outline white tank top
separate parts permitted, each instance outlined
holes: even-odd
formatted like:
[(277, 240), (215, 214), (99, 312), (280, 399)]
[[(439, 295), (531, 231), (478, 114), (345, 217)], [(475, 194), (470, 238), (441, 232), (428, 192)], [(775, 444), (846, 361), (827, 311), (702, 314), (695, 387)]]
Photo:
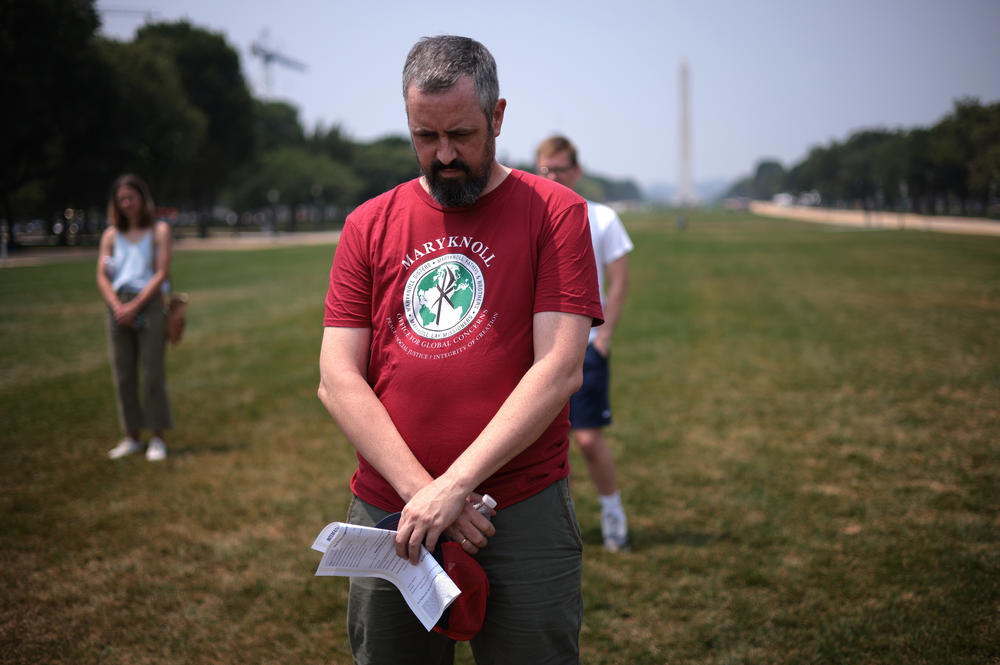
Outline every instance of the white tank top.
[(129, 241), (123, 234), (116, 232), (113, 253), (108, 264), (109, 275), (112, 280), (112, 287), (115, 292), (139, 293), (153, 277), (153, 231), (151, 229), (135, 243)]

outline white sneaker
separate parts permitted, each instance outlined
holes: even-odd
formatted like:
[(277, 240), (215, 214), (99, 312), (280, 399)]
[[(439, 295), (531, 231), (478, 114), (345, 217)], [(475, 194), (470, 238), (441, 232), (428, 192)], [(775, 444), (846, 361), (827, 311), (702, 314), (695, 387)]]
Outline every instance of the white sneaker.
[(167, 452), (165, 444), (158, 436), (151, 439), (146, 452), (146, 458), (150, 461), (159, 461), (165, 459), (167, 455)]
[(141, 451), (143, 446), (130, 437), (126, 437), (119, 442), (115, 447), (110, 450), (107, 454), (110, 459), (116, 459)]
[(627, 522), (624, 511), (619, 510), (617, 511), (608, 511), (602, 513), (602, 534), (604, 541), (604, 548), (610, 552), (630, 551), (630, 546), (628, 536)]

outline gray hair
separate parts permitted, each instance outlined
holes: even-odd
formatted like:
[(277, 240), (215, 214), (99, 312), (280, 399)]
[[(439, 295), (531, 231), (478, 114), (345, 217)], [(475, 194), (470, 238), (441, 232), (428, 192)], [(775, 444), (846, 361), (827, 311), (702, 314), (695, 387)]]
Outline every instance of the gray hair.
[(439, 93), (451, 89), (462, 76), (469, 75), (473, 80), (479, 102), (488, 122), (492, 122), (492, 115), (499, 97), (499, 88), (495, 60), (488, 50), (480, 43), (470, 38), (450, 35), (442, 35), (434, 37), (424, 37), (413, 46), (408, 55), (403, 69), (402, 88), (404, 101), (411, 84), (423, 93)]

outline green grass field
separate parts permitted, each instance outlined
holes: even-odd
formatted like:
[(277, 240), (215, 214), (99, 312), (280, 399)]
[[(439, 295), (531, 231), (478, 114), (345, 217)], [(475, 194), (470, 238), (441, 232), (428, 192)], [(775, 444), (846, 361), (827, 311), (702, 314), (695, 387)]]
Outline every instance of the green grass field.
[[(574, 493), (585, 540), (583, 660), (587, 665), (653, 663), (1000, 663), (1000, 239), (913, 232), (848, 231), (743, 216), (704, 213), (679, 232), (669, 214), (625, 217), (634, 241), (630, 300), (616, 339), (613, 363), (614, 426), (608, 431), (618, 459), (635, 550), (614, 556), (601, 551), (596, 498), (574, 451)], [(322, 310), (331, 246), (236, 252), (178, 252), (173, 278), (192, 298), (186, 339), (169, 353), (169, 377), (177, 428), (169, 436), (170, 458), (155, 465), (138, 456), (111, 463), (104, 454), (119, 438), (103, 330), (103, 314), (89, 261), (0, 270), (0, 466), (0, 662), (13, 664), (62, 663), (350, 663), (345, 629), (346, 579), (312, 577), (320, 556), (308, 548), (321, 527), (345, 514), (354, 455), (315, 397)], [(464, 644), (457, 661), (472, 662)]]

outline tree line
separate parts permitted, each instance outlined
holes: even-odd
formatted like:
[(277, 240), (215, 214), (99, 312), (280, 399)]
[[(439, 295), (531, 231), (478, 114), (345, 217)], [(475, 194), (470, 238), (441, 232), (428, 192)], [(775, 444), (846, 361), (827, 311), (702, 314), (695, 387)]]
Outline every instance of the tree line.
[(98, 35), (99, 19), (93, 0), (36, 0), (24, 2), (0, 1), (0, 56), (6, 64), (2, 74), (9, 118), (0, 131), (0, 219), (59, 218), (64, 210), (91, 210), (101, 216), (112, 180), (123, 172), (136, 172), (149, 182), (157, 202), (209, 216), (219, 203), (236, 210), (307, 203), (343, 209), (416, 175), (417, 169), (407, 138), (389, 137), (369, 143), (352, 142), (336, 127), (305, 133), (296, 108), (287, 103), (254, 98), (242, 74), (239, 54), (221, 35), (184, 22), (146, 24), (131, 41), (123, 42)]
[[(305, 207), (338, 217), (357, 204), (415, 176), (419, 171), (407, 136), (389, 136), (369, 142), (354, 141), (337, 126), (304, 130), (296, 107), (284, 102), (254, 98), (243, 76), (238, 52), (219, 34), (182, 21), (145, 24), (127, 43), (101, 36), (95, 0), (0, 0), (0, 62), (10, 64), (0, 68), (9, 119), (0, 129), (0, 220), (56, 219), (77, 210), (102, 221), (110, 184), (121, 172), (136, 172), (149, 182), (156, 202), (189, 211), (204, 225), (219, 215), (220, 205), (245, 217), (254, 211), (273, 214)], [(591, 176), (584, 184), (592, 198), (639, 198), (635, 184)]]
[(797, 200), (837, 207), (871, 210), (896, 210), (917, 213), (1000, 217), (1000, 102), (985, 104), (974, 98), (964, 98), (954, 102), (953, 110), (931, 127), (905, 130), (865, 129), (855, 132), (842, 142), (833, 141), (827, 146), (814, 147), (803, 160), (787, 169), (775, 160), (762, 160), (756, 165), (755, 172), (732, 186), (725, 196), (767, 200), (785, 192)]

